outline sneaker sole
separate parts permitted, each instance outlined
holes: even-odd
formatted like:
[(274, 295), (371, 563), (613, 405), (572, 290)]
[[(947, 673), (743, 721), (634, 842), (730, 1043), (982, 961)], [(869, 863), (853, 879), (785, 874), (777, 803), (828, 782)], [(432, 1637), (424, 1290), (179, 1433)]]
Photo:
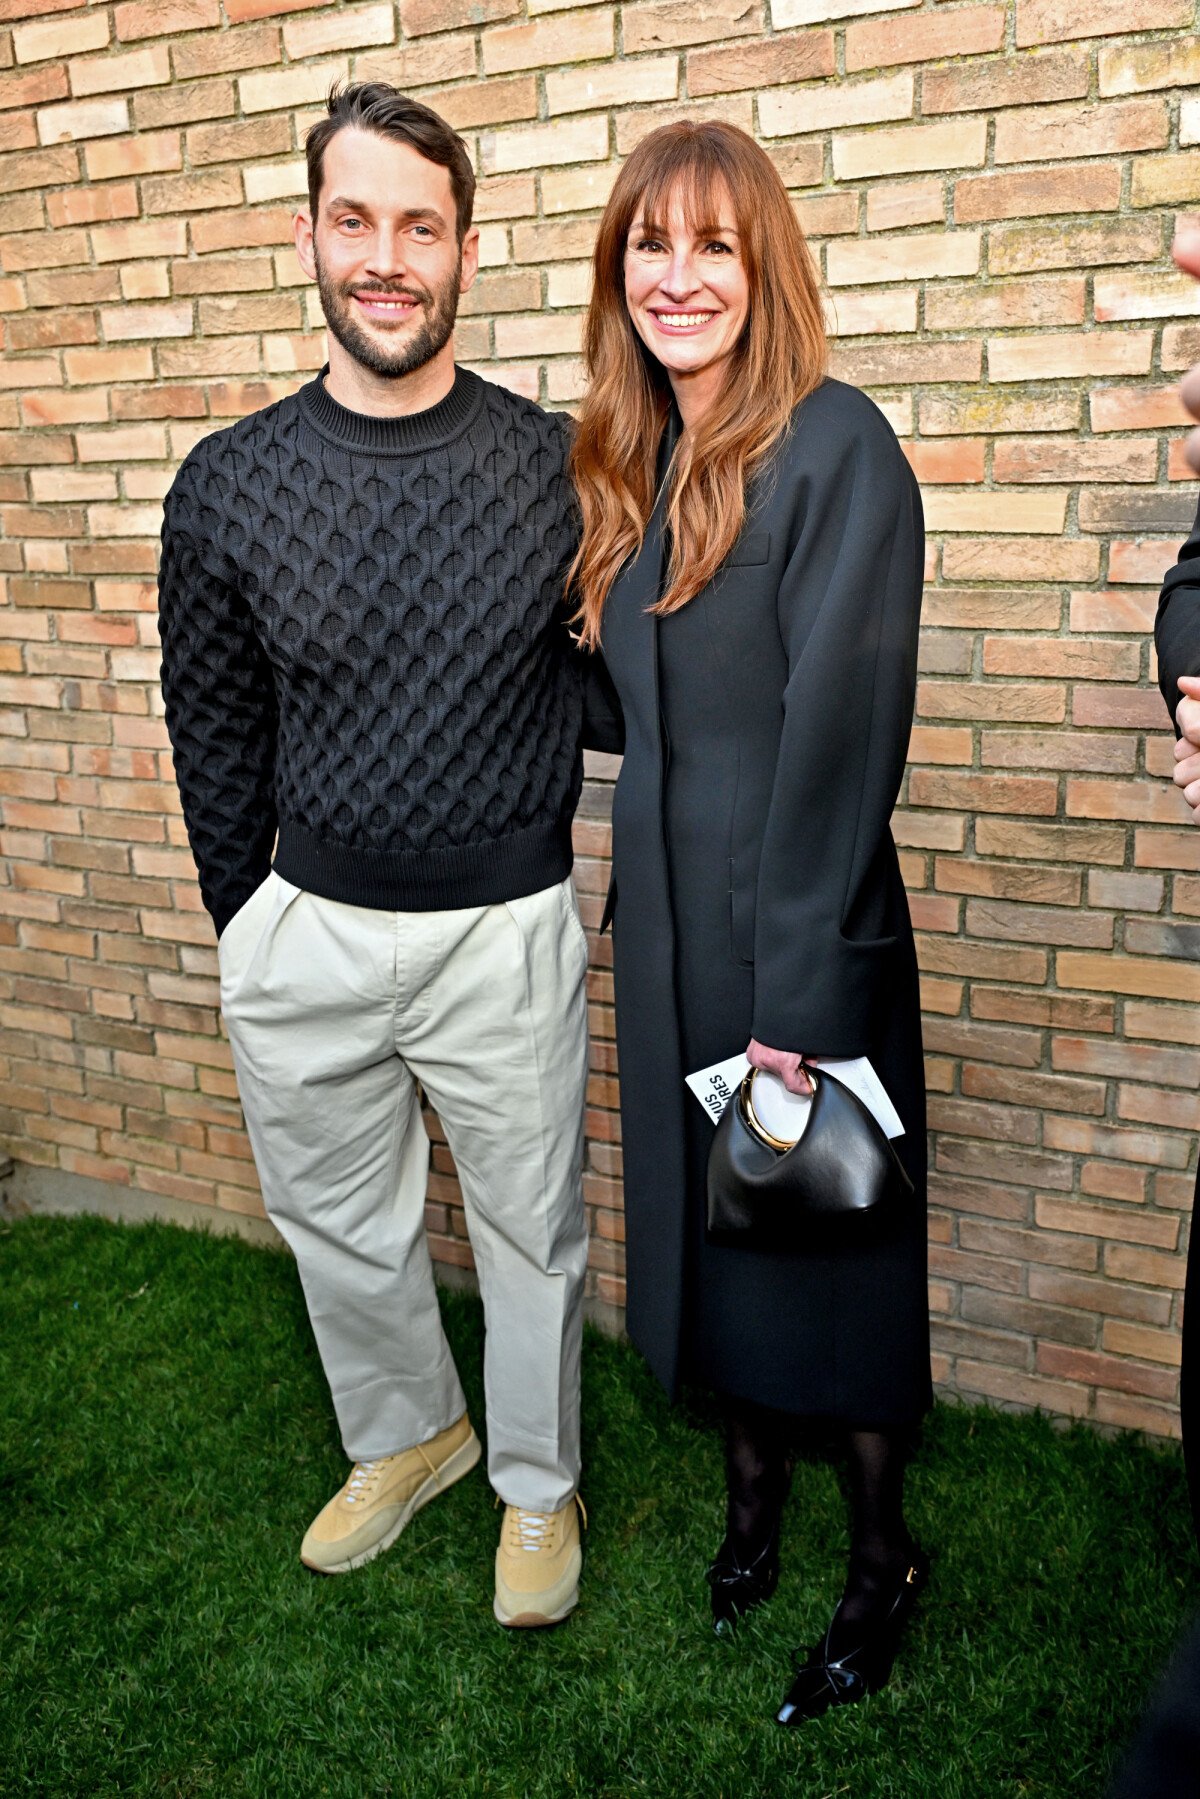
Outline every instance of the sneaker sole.
[(494, 1600), (493, 1611), (496, 1619), (503, 1627), (515, 1629), (529, 1629), (550, 1627), (564, 1621), (577, 1606), (579, 1594), (577, 1587), (566, 1603), (551, 1615), (529, 1610), (509, 1617), (501, 1610), (498, 1600)]
[(555, 1584), (539, 1593), (517, 1593), (507, 1589), (503, 1590), (499, 1577), (494, 1590), (493, 1613), (498, 1623), (507, 1628), (528, 1629), (549, 1627), (564, 1621), (576, 1607), (579, 1597), (579, 1578), (582, 1566), (582, 1556), (577, 1548), (573, 1554), (574, 1572), (568, 1569)]
[(302, 1564), (316, 1573), (334, 1575), (347, 1573), (367, 1564), (391, 1547), (415, 1515), (429, 1502), (472, 1470), (480, 1460), (482, 1451), (478, 1437), (472, 1432), (470, 1438), (447, 1458), (435, 1474), (429, 1475), (402, 1509), (398, 1518), (375, 1544), (338, 1563), (318, 1563), (301, 1555)]

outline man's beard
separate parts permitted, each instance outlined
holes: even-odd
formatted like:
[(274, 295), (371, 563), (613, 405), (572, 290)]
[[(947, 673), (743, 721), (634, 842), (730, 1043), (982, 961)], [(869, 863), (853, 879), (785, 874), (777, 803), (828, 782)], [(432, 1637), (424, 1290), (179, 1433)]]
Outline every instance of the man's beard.
[[(378, 280), (358, 281), (338, 286), (330, 277), (319, 257), (315, 257), (318, 289), (328, 328), (353, 360), (377, 376), (396, 380), (425, 366), (443, 349), (454, 331), (459, 294), (459, 274), (456, 269), (438, 289), (431, 291), (412, 285), (391, 284)], [(352, 295), (369, 293), (414, 299), (425, 313), (417, 330), (391, 349), (386, 338), (375, 338), (354, 315)]]

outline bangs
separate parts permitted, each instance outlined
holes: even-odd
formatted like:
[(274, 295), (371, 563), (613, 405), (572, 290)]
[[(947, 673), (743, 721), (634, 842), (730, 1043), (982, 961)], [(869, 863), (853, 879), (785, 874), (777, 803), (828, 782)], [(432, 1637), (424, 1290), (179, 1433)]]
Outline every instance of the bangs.
[[(639, 196), (631, 198), (626, 232), (639, 217), (646, 233), (664, 234), (673, 205), (680, 205), (688, 229), (696, 235), (731, 227), (742, 228), (737, 201), (737, 169), (727, 164), (719, 143), (696, 134), (672, 143), (669, 153), (659, 158)], [(721, 212), (734, 214), (722, 220)]]

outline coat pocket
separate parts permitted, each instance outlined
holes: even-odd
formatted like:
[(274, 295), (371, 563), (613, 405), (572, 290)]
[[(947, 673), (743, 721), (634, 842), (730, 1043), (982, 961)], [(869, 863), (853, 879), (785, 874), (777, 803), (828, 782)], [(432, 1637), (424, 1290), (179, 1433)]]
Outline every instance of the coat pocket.
[(734, 962), (741, 966), (753, 966), (756, 901), (756, 881), (748, 877), (744, 865), (740, 872), (735, 858), (730, 857), (728, 863), (729, 875), (730, 931), (731, 954)]
[(737, 567), (762, 565), (768, 562), (772, 535), (768, 532), (757, 531), (744, 533), (736, 542), (724, 562), (723, 567)]

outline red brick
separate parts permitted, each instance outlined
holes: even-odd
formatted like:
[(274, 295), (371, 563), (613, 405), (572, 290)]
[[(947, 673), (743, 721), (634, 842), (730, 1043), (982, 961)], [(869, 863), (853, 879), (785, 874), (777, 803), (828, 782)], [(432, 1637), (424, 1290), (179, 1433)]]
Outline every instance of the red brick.
[[(176, 78), (181, 81), (265, 67), (280, 60), (280, 28), (264, 24), (252, 24), (202, 37), (186, 39), (172, 46), (172, 61)], [(305, 5), (314, 0), (304, 0)]]
[[(1064, 210), (1064, 187), (1069, 187), (1072, 212), (1114, 212), (1120, 204), (1120, 168), (1116, 165), (1084, 163), (1010, 173), (996, 173), (968, 176), (954, 182), (954, 215), (959, 224), (1048, 214), (1061, 215)], [(1003, 272), (993, 260), (989, 264), (993, 274)], [(1042, 266), (1070, 266), (1069, 257), (1059, 264)]]
[(1072, 158), (1079, 156), (1111, 156), (1134, 151), (1161, 149), (1167, 144), (1169, 125), (1165, 102), (1158, 99), (1112, 100), (1091, 106), (1043, 106), (1000, 112), (996, 119), (995, 160), (999, 164)]
[(123, 0), (115, 9), (116, 36), (122, 42), (157, 36), (173, 36), (186, 32), (214, 27), (220, 24), (220, 0)]
[(832, 30), (793, 34), (779, 34), (760, 44), (723, 44), (717, 49), (691, 51), (687, 57), (688, 93), (694, 97), (736, 91), (750, 87), (787, 85), (833, 75), (835, 71), (834, 38)]
[(1051, 52), (1035, 57), (1017, 57), (975, 61), (925, 71), (922, 80), (922, 109), (925, 114), (955, 113), (973, 110), (994, 111), (998, 109), (1083, 98), (1089, 91), (1089, 59), (1085, 51)]

